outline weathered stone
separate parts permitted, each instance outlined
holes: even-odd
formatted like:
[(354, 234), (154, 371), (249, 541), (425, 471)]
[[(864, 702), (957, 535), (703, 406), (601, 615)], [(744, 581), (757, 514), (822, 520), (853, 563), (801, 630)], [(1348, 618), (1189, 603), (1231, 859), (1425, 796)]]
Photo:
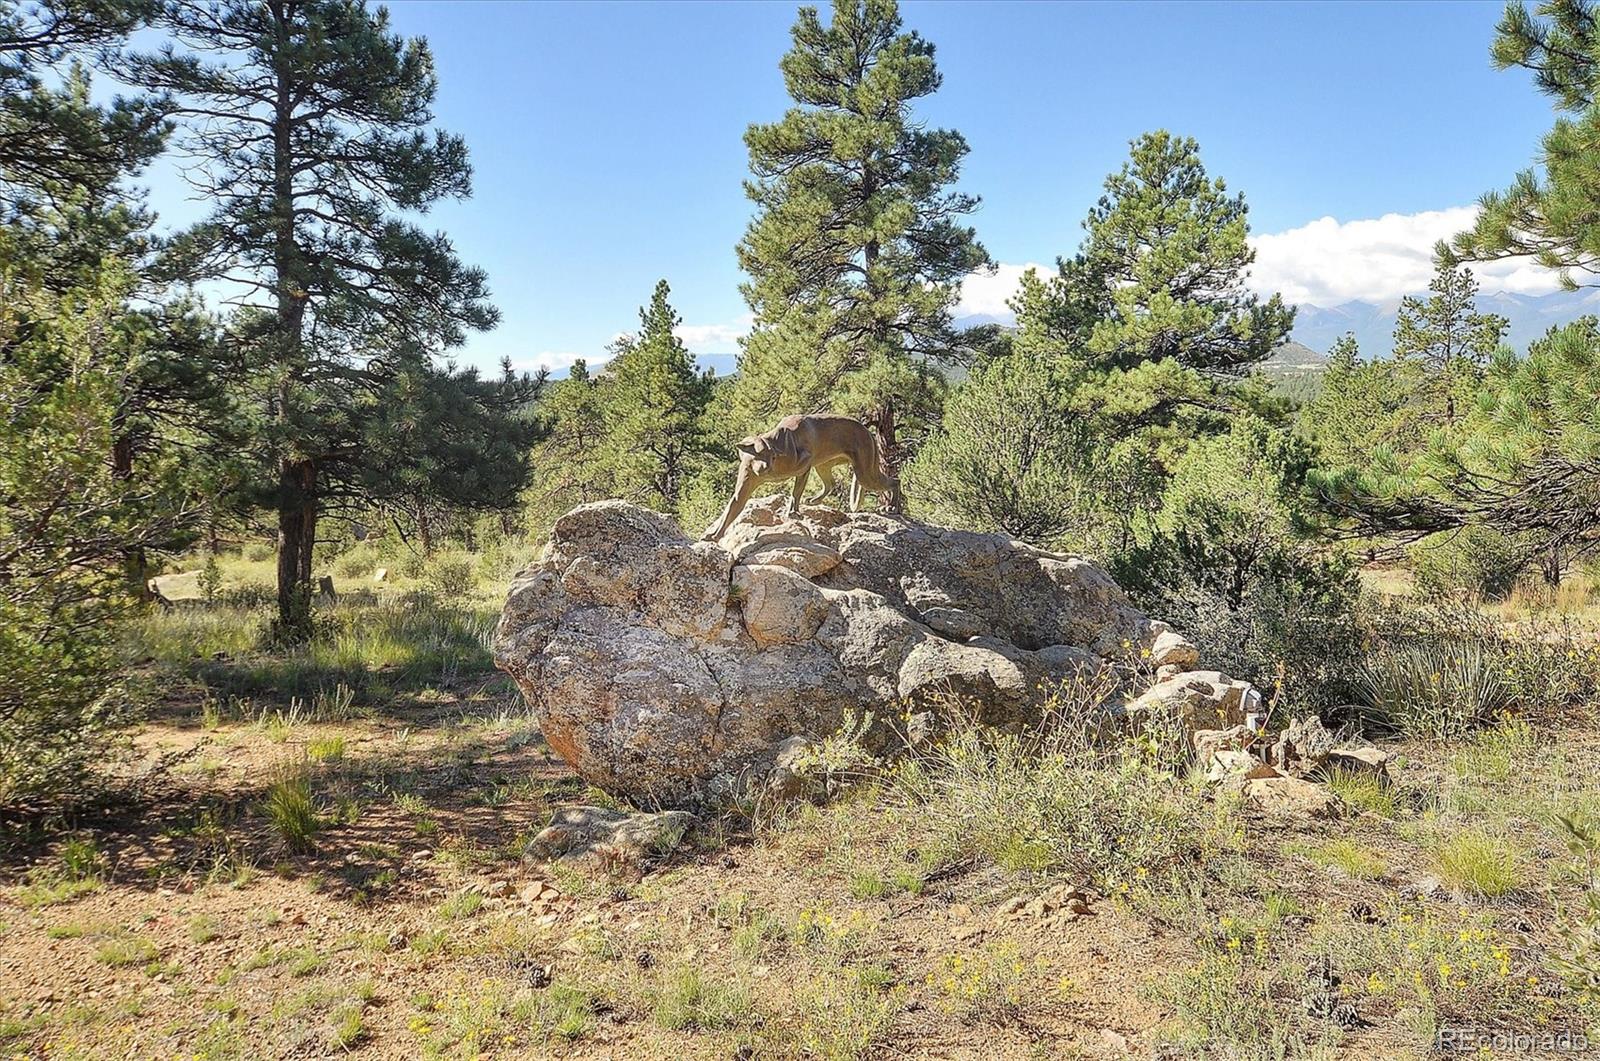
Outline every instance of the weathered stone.
[(1201, 761), (1208, 764), (1207, 779), (1214, 782), (1223, 781), (1231, 777), (1247, 775), (1259, 763), (1249, 753), (1241, 750), (1222, 748), (1214, 751)]
[(1340, 769), (1353, 772), (1364, 772), (1387, 777), (1391, 756), (1374, 745), (1368, 744), (1344, 745), (1334, 748), (1327, 756), (1323, 763), (1324, 769)]
[(766, 564), (740, 564), (732, 569), (732, 583), (746, 630), (761, 647), (807, 641), (814, 636), (829, 612), (828, 592), (789, 568)]
[(1334, 793), (1325, 786), (1294, 777), (1276, 776), (1247, 780), (1244, 790), (1246, 801), (1260, 810), (1272, 813), (1308, 817), (1338, 817), (1342, 810), (1342, 803)]
[[(555, 812), (549, 825), (534, 837), (529, 852), (539, 858), (582, 855), (602, 846), (610, 846), (638, 857), (667, 855), (676, 847), (697, 819), (685, 811), (668, 811), (656, 813), (633, 813), (595, 806), (564, 807)], [(542, 894), (549, 886), (540, 886)]]
[[(620, 501), (577, 507), (559, 519), (539, 560), (514, 581), (495, 634), (496, 663), (515, 678), (551, 746), (588, 781), (643, 805), (686, 805), (744, 791), (771, 772), (778, 743), (795, 736), (814, 739), (836, 732), (847, 710), (874, 719), (868, 740), (888, 744), (890, 725), (908, 709), (935, 717), (954, 700), (977, 721), (1012, 728), (1035, 722), (1053, 684), (1154, 650), (1157, 639), (1183, 659), (1182, 638), (1138, 612), (1105, 574), (1081, 559), (1048, 553), (1006, 537), (923, 525), (899, 516), (811, 507), (785, 517), (786, 498), (773, 497), (750, 504), (719, 543), (692, 542), (669, 518)], [(1236, 715), (1249, 687), (1204, 671), (1208, 722), (1195, 728), (1223, 728), (1222, 714)]]
[(1189, 671), (1157, 683), (1127, 706), (1128, 721), (1138, 727), (1153, 717), (1166, 712), (1174, 713), (1193, 745), (1194, 733), (1209, 730), (1227, 730), (1243, 726), (1247, 715), (1256, 712), (1260, 703), (1260, 693), (1246, 682), (1233, 680), (1216, 671)]
[(1199, 653), (1197, 647), (1186, 638), (1174, 631), (1168, 630), (1161, 633), (1155, 638), (1151, 649), (1153, 661), (1156, 666), (1177, 666), (1181, 670), (1191, 668), (1199, 662)]
[(1204, 762), (1222, 750), (1243, 750), (1253, 744), (1257, 735), (1246, 726), (1242, 724), (1220, 730), (1196, 730), (1192, 736), (1192, 745), (1199, 759)]
[(1335, 743), (1333, 736), (1316, 716), (1309, 716), (1302, 720), (1292, 720), (1274, 747), (1274, 764), (1286, 772), (1303, 777), (1319, 768), (1333, 751)]
[(768, 791), (777, 799), (787, 801), (813, 798), (823, 794), (824, 784), (810, 768), (808, 760), (812, 752), (812, 743), (806, 737), (796, 735), (778, 743), (773, 756), (773, 767), (767, 779)]

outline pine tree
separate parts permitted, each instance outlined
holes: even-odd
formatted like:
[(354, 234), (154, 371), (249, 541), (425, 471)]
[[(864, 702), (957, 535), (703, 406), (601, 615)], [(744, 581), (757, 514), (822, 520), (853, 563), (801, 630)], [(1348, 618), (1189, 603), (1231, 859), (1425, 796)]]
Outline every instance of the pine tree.
[(668, 301), (670, 289), (665, 279), (657, 283), (650, 304), (640, 310), (640, 332), (624, 341), (617, 356), (609, 363), (605, 391), (605, 450), (609, 453), (622, 495), (677, 515), (684, 491), (697, 463), (710, 451), (702, 432), (702, 419), (711, 396), (711, 377), (697, 370), (692, 356), (674, 332), (681, 320)]
[(1402, 365), (1415, 360), (1420, 369), (1417, 399), (1437, 410), (1446, 425), (1456, 423), (1457, 389), (1474, 387), (1483, 365), (1498, 346), (1509, 324), (1503, 316), (1476, 313), (1475, 304), (1479, 284), (1468, 269), (1442, 264), (1436, 270), (1428, 299), (1407, 295), (1399, 308), (1394, 336), (1394, 359)]
[(161, 99), (117, 97), (107, 107), (89, 103), (86, 73), (76, 68), (58, 87), (48, 84), (45, 75), (100, 48), (120, 43), (152, 10), (151, 0), (44, 0), (24, 6), (11, 0), (0, 0), (0, 205), (16, 211), (39, 199), (57, 202), (80, 186), (105, 187), (138, 170), (160, 151), (168, 129)]
[(572, 507), (616, 496), (615, 477), (604, 450), (606, 418), (599, 380), (590, 372), (585, 359), (576, 360), (565, 378), (552, 383), (538, 409), (544, 436), (532, 453), (532, 463), (537, 473), (524, 494), (523, 502), (529, 521), (529, 530), (538, 536), (546, 532), (555, 519)]
[(1248, 244), (1248, 210), (1242, 193), (1228, 197), (1224, 181), (1208, 177), (1194, 139), (1176, 137), (1164, 130), (1142, 135), (1131, 143), (1131, 159), (1105, 181), (1105, 192), (1085, 221), (1086, 238), (1076, 257), (1061, 263), (1060, 316), (1080, 329), (1087, 352), (1107, 366), (1124, 368), (1169, 358), (1200, 372), (1239, 375), (1267, 357), (1291, 332), (1294, 313), (1276, 294), (1263, 303), (1243, 286), (1256, 253)]
[(1484, 194), (1475, 226), (1437, 249), (1445, 264), (1526, 256), (1558, 272), (1567, 288), (1578, 287), (1574, 272), (1600, 273), (1600, 183), (1594, 176), (1600, 168), (1600, 101), (1595, 93), (1600, 82), (1600, 18), (1590, 0), (1548, 0), (1537, 7), (1537, 18), (1518, 0), (1507, 5), (1490, 54), (1497, 68), (1519, 67), (1533, 72), (1535, 83), (1563, 114), (1542, 140), (1538, 159), (1543, 175), (1530, 168), (1517, 174), (1508, 190)]
[(1550, 331), (1521, 357), (1502, 347), (1490, 359), (1480, 394), (1454, 431), (1433, 431), (1425, 447), (1409, 463), (1401, 464), (1382, 451), (1355, 466), (1329, 470), (1316, 477), (1324, 497), (1350, 517), (1357, 533), (1395, 535), (1408, 540), (1463, 527), (1487, 527), (1520, 549), (1517, 567), (1538, 557), (1550, 582), (1558, 581), (1564, 564), (1600, 548), (1595, 513), (1600, 510), (1600, 359), (1600, 324), (1589, 317)]
[[(214, 204), (214, 214), (177, 240), (168, 264), (185, 277), (235, 283), (241, 299), (255, 309), (239, 325), (267, 387), (262, 396), (262, 443), (273, 465), (262, 499), (278, 513), (278, 626), (297, 637), (306, 631), (317, 520), (327, 498), (360, 488), (361, 476), (340, 471), (351, 435), (364, 433), (348, 419), (363, 400), (395, 400), (434, 352), (461, 344), (467, 330), (491, 327), (497, 320), (482, 271), (462, 265), (444, 234), (428, 234), (399, 216), (470, 192), (470, 169), (462, 139), (430, 129), (437, 82), (427, 44), (392, 33), (385, 10), (370, 11), (360, 0), (223, 0), (215, 5), (169, 0), (161, 5), (159, 22), (190, 49), (126, 56), (120, 66), (131, 81), (176, 97), (176, 113), (187, 119), (184, 145), (200, 163), (188, 171), (197, 191)], [(520, 387), (511, 404), (531, 396), (524, 380)]]
[(957, 131), (924, 129), (914, 118), (911, 105), (941, 85), (931, 42), (903, 29), (895, 0), (836, 0), (828, 26), (813, 7), (802, 8), (792, 31), (793, 46), (780, 63), (794, 107), (777, 123), (751, 125), (745, 136), (753, 174), (746, 191), (758, 210), (737, 250), (749, 280), (742, 289), (757, 321), (745, 345), (733, 402), (738, 427), (765, 429), (779, 415), (827, 408), (866, 413), (875, 420), (893, 457), (898, 420), (929, 412), (941, 393), (928, 362), (958, 356), (962, 344), (949, 318), (963, 276), (991, 263), (972, 228), (960, 222), (979, 205), (976, 197), (952, 190), (968, 146)]

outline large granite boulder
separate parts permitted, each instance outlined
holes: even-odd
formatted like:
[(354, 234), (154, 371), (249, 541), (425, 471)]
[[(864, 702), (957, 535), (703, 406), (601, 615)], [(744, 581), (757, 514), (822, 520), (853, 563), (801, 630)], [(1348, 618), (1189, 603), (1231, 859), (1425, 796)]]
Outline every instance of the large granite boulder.
[(559, 518), (541, 558), (514, 581), (495, 638), (495, 662), (518, 682), (550, 745), (590, 782), (643, 806), (689, 806), (728, 789), (735, 779), (765, 776), (780, 744), (794, 737), (815, 738), (835, 732), (847, 711), (871, 712), (879, 735), (903, 717), (957, 701), (984, 722), (1014, 728), (1035, 720), (1050, 685), (1084, 670), (1136, 661), (1190, 664), (1194, 646), (1136, 610), (1109, 577), (1082, 559), (1045, 552), (1001, 535), (957, 531), (882, 513), (849, 514), (818, 506), (786, 520), (781, 499), (769, 498), (750, 505), (720, 542), (693, 541), (664, 515), (615, 500), (582, 506)]

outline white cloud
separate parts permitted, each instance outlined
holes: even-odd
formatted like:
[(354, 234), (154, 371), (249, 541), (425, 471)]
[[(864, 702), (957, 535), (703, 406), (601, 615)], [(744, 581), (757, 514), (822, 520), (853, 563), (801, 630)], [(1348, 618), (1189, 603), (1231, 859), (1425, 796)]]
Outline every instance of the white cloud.
[(960, 296), (953, 312), (956, 317), (983, 315), (1010, 319), (1011, 311), (1005, 303), (1016, 294), (1023, 274), (1030, 268), (1037, 269), (1042, 277), (1053, 275), (1056, 267), (1034, 263), (1012, 264), (1000, 263), (992, 274), (977, 272), (968, 275), (963, 281)]
[[(1383, 303), (1426, 291), (1434, 270), (1433, 251), (1435, 244), (1471, 226), (1477, 214), (1478, 206), (1461, 206), (1447, 209), (1342, 222), (1327, 216), (1294, 229), (1252, 238), (1258, 254), (1248, 286), (1261, 293), (1281, 292), (1287, 302), (1331, 307), (1351, 300)], [(1472, 264), (1483, 292), (1548, 293), (1559, 287), (1555, 274), (1524, 259)]]
[(684, 324), (675, 329), (675, 334), (693, 354), (731, 353), (737, 352), (739, 339), (748, 333), (753, 324), (753, 314), (745, 313), (731, 322), (711, 324)]
[[(583, 353), (542, 351), (530, 357), (512, 358), (512, 368), (518, 372), (536, 372), (542, 368), (554, 372), (563, 372), (571, 367), (575, 361), (584, 358)], [(602, 359), (589, 358), (591, 365)]]

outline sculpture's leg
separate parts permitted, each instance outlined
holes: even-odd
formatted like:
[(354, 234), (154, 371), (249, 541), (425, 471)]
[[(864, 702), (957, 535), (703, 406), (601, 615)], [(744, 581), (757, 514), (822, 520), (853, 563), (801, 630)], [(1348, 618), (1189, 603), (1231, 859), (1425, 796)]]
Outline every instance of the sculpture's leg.
[(795, 516), (800, 510), (805, 488), (810, 472), (810, 467), (803, 467), (794, 478), (788, 511), (788, 516)]
[(834, 479), (834, 464), (818, 466), (815, 470), (820, 480), (821, 488), (813, 497), (804, 500), (809, 504), (816, 504), (828, 497), (836, 490), (837, 485)]
[(707, 532), (703, 540), (713, 541), (720, 539), (751, 497), (758, 485), (757, 476), (741, 474), (738, 480), (735, 493), (727, 505), (714, 530)]
[(849, 510), (853, 512), (860, 512), (863, 493), (863, 484), (861, 476), (858, 473), (854, 478), (851, 489)]

